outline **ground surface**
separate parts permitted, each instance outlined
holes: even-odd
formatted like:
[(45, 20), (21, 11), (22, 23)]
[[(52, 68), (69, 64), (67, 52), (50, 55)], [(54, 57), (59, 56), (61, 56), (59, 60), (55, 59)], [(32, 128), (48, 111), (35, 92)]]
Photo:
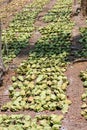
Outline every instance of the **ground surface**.
[(79, 130), (86, 130), (87, 128), (87, 121), (85, 121), (83, 117), (82, 117), (80, 113), (81, 111), (81, 104), (82, 106), (81, 98), (81, 94), (82, 96), (84, 89), (83, 91), (83, 86), (81, 81), (79, 75), (81, 71), (81, 70), (85, 70), (87, 67), (87, 62), (83, 62), (85, 63), (76, 63), (72, 65), (69, 66), (67, 70), (66, 74), (70, 82), (70, 84), (67, 90), (67, 94), (71, 101), (72, 101), (72, 105), (71, 105), (69, 110), (65, 117), (64, 122), (63, 120), (63, 124), (64, 130), (74, 130), (72, 129)]
[[(72, 38), (71, 53), (70, 57), (71, 63), (67, 68), (66, 75), (67, 76), (70, 83), (67, 90), (67, 94), (68, 98), (72, 101), (72, 103), (67, 114), (66, 114), (62, 124), (61, 130), (87, 130), (87, 121), (81, 116), (80, 111), (81, 113), (81, 108), (80, 108), (82, 103), (81, 100), (81, 96), (84, 90), (81, 80), (79, 76), (81, 70), (85, 70), (87, 67), (87, 62), (77, 62), (73, 64), (73, 61), (76, 60), (74, 53), (75, 50), (80, 49), (81, 49), (81, 44), (80, 46), (79, 40), (80, 36), (79, 27), (83, 27), (86, 26), (85, 20), (84, 19), (80, 13), (79, 15), (75, 16), (72, 17), (72, 19), (75, 23), (75, 25), (72, 31)], [(8, 92), (8, 87), (12, 84), (11, 79), (12, 76), (15, 75), (15, 69), (23, 60), (27, 59), (29, 54), (29, 50), (33, 49), (34, 46), (37, 41), (41, 36), (40, 32), (37, 31), (37, 29), (33, 32), (32, 36), (29, 41), (30, 43), (30, 45), (23, 49), (18, 56), (14, 59), (13, 60), (11, 64), (9, 65), (9, 69), (7, 73), (4, 78), (3, 86), (0, 89), (0, 105), (1, 105), (6, 102), (9, 101)], [(36, 28), (45, 26), (49, 23), (44, 23), (42, 19), (43, 16), (48, 13), (49, 10), (55, 5), (56, 1), (57, 0), (50, 0), (50, 1), (43, 9), (41, 13), (39, 13), (38, 17), (37, 17), (34, 25)], [(45, 113), (49, 115), (52, 113), (59, 113), (58, 111), (50, 112), (48, 111), (37, 113), (29, 111), (22, 111), (18, 112), (14, 112), (17, 114), (22, 113), (26, 114), (30, 114), (32, 117), (38, 114), (43, 114)], [(0, 112), (1, 113), (11, 114), (12, 113), (8, 111), (6, 112)]]
[[(87, 123), (81, 115), (80, 112), (81, 114), (81, 106), (82, 104), (81, 99), (81, 95), (82, 95), (84, 91), (82, 82), (81, 81), (80, 76), (79, 76), (81, 71), (84, 70), (86, 70), (87, 66), (87, 62), (78, 62), (78, 58), (77, 61), (77, 62), (69, 66), (67, 70), (66, 74), (70, 82), (70, 84), (67, 90), (67, 94), (70, 99), (72, 102), (72, 104), (68, 112), (65, 117), (64, 122), (63, 120), (63, 125), (61, 129), (62, 130), (81, 130), (79, 129), (84, 130), (86, 130), (87, 128)], [(87, 26), (84, 19), (81, 14), (82, 13), (78, 14), (80, 15), (74, 16), (72, 20), (75, 22), (75, 26), (72, 31), (72, 41), (71, 50), (71, 54), (70, 58), (72, 62), (76, 59), (75, 55), (74, 54), (75, 51), (82, 48), (79, 42), (79, 40), (81, 36), (80, 37), (79, 27), (85, 27)]]

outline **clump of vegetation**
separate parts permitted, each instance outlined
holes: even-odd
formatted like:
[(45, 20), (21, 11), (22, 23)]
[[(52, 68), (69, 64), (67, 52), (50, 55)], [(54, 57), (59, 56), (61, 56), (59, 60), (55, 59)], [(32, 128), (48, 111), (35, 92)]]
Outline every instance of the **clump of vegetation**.
[(37, 116), (33, 119), (29, 116), (28, 115), (24, 115), (20, 114), (22, 115), (10, 115), (12, 116), (4, 115), (0, 115), (0, 129), (3, 130), (16, 130), (14, 129), (18, 130), (16, 129), (21, 130), (30, 130), (28, 129), (37, 130), (44, 130), (42, 129), (46, 130), (44, 129), (49, 130), (59, 130), (60, 126), (61, 128), (61, 123), (63, 116), (61, 115), (57, 115), (53, 114), (49, 116), (45, 115), (41, 115)]
[(83, 92), (81, 99), (82, 97), (83, 105), (81, 106), (82, 110), (81, 115), (84, 116), (85, 119), (87, 119), (87, 70), (85, 71), (81, 71), (81, 74), (80, 75), (83, 82), (84, 90), (85, 88), (84, 94)]
[(10, 97), (12, 101), (8, 103), (2, 107), (2, 110), (5, 110), (10, 109), (11, 111), (15, 111), (28, 109), (36, 111), (50, 110), (63, 109), (63, 111), (67, 111), (68, 107), (68, 104), (72, 103), (66, 98), (65, 91), (67, 87), (68, 83), (67, 79), (64, 75), (63, 73), (65, 70), (65, 62), (63, 62), (62, 55), (59, 56), (53, 55), (52, 56), (48, 58), (49, 57), (36, 58), (35, 55), (33, 56), (34, 55), (30, 56), (28, 61), (23, 62), (17, 70), (18, 77), (12, 77), (13, 85), (9, 88), (10, 96)]
[(55, 22), (60, 21), (60, 22), (64, 21), (64, 20), (68, 22), (69, 20), (70, 22), (70, 17), (72, 10), (71, 2), (73, 2), (71, 0), (63, 1), (65, 0), (61, 1), (63, 0), (57, 0), (56, 4), (55, 5), (48, 13), (49, 14), (46, 14), (43, 18), (44, 22), (49, 22), (47, 23), (51, 22)]

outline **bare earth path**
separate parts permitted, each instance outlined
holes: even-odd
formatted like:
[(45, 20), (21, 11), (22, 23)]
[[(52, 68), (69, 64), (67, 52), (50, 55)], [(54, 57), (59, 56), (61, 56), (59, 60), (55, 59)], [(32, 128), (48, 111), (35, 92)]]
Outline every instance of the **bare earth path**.
[[(80, 113), (81, 113), (81, 104), (82, 106), (81, 95), (83, 94), (84, 90), (82, 82), (79, 76), (81, 71), (81, 70), (85, 70), (87, 67), (87, 62), (77, 62), (75, 64), (71, 64), (68, 68), (66, 72), (66, 76), (67, 76), (70, 83), (68, 88), (67, 91), (67, 95), (72, 102), (72, 104), (69, 109), (68, 113), (66, 114), (64, 119), (63, 122), (61, 130), (87, 130), (87, 121), (82, 117)], [(73, 17), (73, 21), (75, 22), (75, 25), (72, 31), (72, 42), (71, 49), (70, 60), (72, 61), (76, 60), (75, 54), (74, 56), (75, 51), (78, 51), (76, 50), (81, 49), (81, 46), (79, 42), (80, 36), (81, 38), (79, 28), (81, 27), (85, 27), (87, 26), (85, 22), (85, 20), (82, 16), (81, 14), (78, 15)], [(78, 61), (78, 58), (77, 60)]]
[(81, 104), (82, 104), (81, 100), (81, 96), (84, 90), (83, 91), (83, 86), (81, 80), (79, 76), (81, 70), (85, 70), (87, 67), (87, 62), (83, 62), (85, 63), (77, 63), (69, 66), (67, 70), (66, 74), (69, 80), (70, 84), (67, 90), (67, 95), (72, 102), (72, 105), (71, 105), (69, 110), (65, 117), (64, 122), (63, 120), (63, 125), (61, 130), (87, 130), (87, 121), (85, 121), (85, 119), (81, 116), (80, 111), (81, 113)]

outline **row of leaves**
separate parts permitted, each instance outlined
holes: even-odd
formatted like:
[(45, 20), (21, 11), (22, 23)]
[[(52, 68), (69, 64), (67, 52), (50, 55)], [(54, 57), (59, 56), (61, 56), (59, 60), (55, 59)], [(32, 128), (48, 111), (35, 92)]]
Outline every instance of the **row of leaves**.
[(63, 117), (62, 115), (57, 115), (53, 114), (49, 116), (45, 115), (37, 116), (33, 119), (30, 118), (32, 117), (25, 115), (10, 115), (12, 116), (4, 115), (0, 115), (0, 130), (59, 130), (59, 129), (61, 125), (61, 121)]
[(80, 75), (83, 82), (84, 90), (84, 94), (83, 92), (81, 99), (82, 97), (83, 105), (81, 106), (82, 110), (81, 115), (85, 117), (86, 120), (87, 118), (87, 70), (85, 71), (81, 71)]
[[(70, 17), (72, 10), (71, 4), (71, 0), (70, 1), (68, 0), (66, 1), (62, 0), (58, 2), (57, 2), (55, 6), (54, 6), (52, 10), (49, 11), (48, 14), (46, 14), (43, 18), (44, 22), (55, 22), (59, 21), (62, 22), (63, 21), (64, 23), (64, 19), (66, 21), (67, 19), (67, 22), (70, 21)], [(61, 3), (65, 2), (64, 3), (64, 4)]]
[(21, 12), (17, 14), (9, 25), (9, 26), (5, 31), (4, 29), (2, 33), (3, 49), (3, 58), (5, 62), (5, 63), (9, 61), (17, 55), (23, 47), (25, 47), (28, 43), (29, 45), (29, 39), (31, 35), (33, 30), (34, 30), (34, 25), (33, 25), (35, 21), (35, 19), (40, 11), (41, 11), (43, 7), (49, 0), (43, 0), (45, 1), (40, 0), (36, 1), (37, 0), (34, 0), (31, 4), (27, 5), (26, 6)]
[[(17, 76), (12, 78), (13, 81), (13, 85), (9, 89), (10, 94), (11, 102), (9, 102), (2, 107), (2, 110), (6, 110), (10, 109), (12, 111), (24, 110), (27, 109), (36, 111), (51, 110), (57, 110), (61, 109), (63, 112), (67, 112), (68, 106), (68, 105), (72, 103), (68, 100), (65, 92), (67, 87), (68, 83), (66, 76), (64, 75), (65, 69), (66, 71), (67, 58), (69, 54), (70, 38), (71, 30), (73, 26), (72, 22), (70, 20), (68, 26), (64, 19), (62, 23), (58, 21), (50, 24), (46, 27), (40, 30), (42, 34), (42, 35), (41, 39), (39, 39), (35, 46), (34, 50), (30, 53), (29, 58), (28, 60), (23, 62), (21, 64), (17, 70)], [(62, 1), (62, 2), (58, 0), (57, 2), (61, 5), (62, 4), (66, 5), (65, 4), (65, 0)], [(66, 1), (69, 2), (71, 1)]]

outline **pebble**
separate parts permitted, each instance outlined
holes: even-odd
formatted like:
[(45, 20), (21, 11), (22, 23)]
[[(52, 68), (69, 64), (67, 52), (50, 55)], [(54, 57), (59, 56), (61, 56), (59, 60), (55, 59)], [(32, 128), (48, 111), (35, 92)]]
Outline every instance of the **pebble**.
[(69, 130), (67, 128), (63, 127), (62, 126), (60, 130)]

